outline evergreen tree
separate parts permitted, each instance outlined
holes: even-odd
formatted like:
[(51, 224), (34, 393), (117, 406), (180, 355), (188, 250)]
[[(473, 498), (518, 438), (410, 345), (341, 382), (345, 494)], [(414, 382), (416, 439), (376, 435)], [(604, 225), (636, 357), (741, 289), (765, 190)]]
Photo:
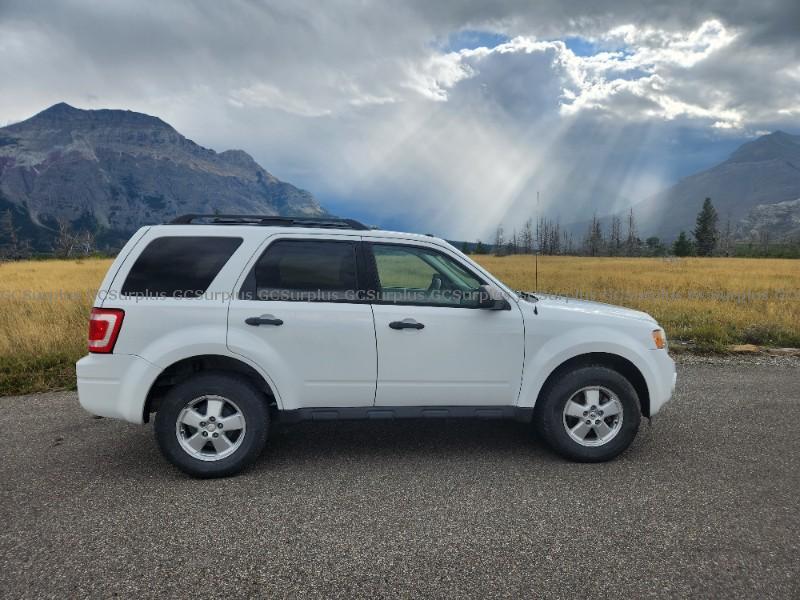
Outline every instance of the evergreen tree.
[(712, 203), (710, 198), (706, 198), (702, 208), (697, 217), (695, 229), (693, 233), (696, 240), (696, 251), (699, 256), (712, 256), (716, 247), (718, 241), (719, 235), (717, 228), (718, 215)]
[(10, 209), (7, 209), (0, 217), (0, 250), (5, 255), (13, 255), (16, 251), (18, 243), (17, 232), (13, 222), (13, 217)]
[(20, 230), (14, 225), (13, 214), (9, 208), (0, 217), (0, 259), (21, 259), (29, 257), (32, 251), (29, 240), (21, 239), (18, 234)]
[(477, 240), (474, 251), (475, 255), (476, 254), (482, 255), (487, 253), (486, 249), (484, 245), (481, 240)]
[(465, 254), (469, 254), (470, 250), (468, 242), (464, 241), (461, 245), (461, 252)]
[(673, 251), (675, 255), (681, 257), (694, 255), (694, 246), (690, 240), (687, 237), (685, 232), (681, 231), (678, 238), (673, 245)]

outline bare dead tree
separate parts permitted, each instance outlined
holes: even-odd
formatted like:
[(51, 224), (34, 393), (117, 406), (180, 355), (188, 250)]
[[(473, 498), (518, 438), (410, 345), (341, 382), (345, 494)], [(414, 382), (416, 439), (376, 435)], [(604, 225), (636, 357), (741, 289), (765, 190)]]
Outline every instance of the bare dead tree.
[(56, 238), (53, 244), (53, 249), (56, 256), (63, 257), (71, 257), (75, 252), (78, 245), (77, 236), (73, 233), (69, 224), (66, 220), (59, 219), (58, 224), (58, 229)]
[(625, 245), (626, 247), (626, 252), (628, 256), (635, 256), (639, 254), (639, 246), (640, 246), (633, 209), (631, 207), (628, 218), (628, 231)]
[(622, 248), (622, 223), (621, 219), (618, 215), (614, 215), (611, 220), (611, 227), (610, 231), (608, 248), (610, 256), (615, 256), (621, 254)]

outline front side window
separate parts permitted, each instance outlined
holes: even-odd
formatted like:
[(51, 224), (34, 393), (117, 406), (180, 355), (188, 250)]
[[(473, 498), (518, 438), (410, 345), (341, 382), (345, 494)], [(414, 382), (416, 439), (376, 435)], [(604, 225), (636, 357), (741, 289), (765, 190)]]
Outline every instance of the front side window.
[(473, 307), (478, 305), (479, 289), (483, 282), (457, 262), (449, 257), (434, 250), (420, 247), (388, 244), (372, 244), (372, 249), (377, 270), (380, 298), (382, 302), (405, 304), (416, 304)]
[(250, 273), (240, 293), (240, 298), (256, 300), (308, 301), (351, 301), (356, 299), (358, 285), (356, 243), (347, 241), (310, 240), (279, 240), (269, 245)]
[(130, 271), (123, 285), (121, 292), (124, 296), (196, 298), (203, 295), (214, 279), (242, 242), (242, 238), (226, 237), (209, 237), (182, 236), (158, 238), (149, 243), (139, 256)]

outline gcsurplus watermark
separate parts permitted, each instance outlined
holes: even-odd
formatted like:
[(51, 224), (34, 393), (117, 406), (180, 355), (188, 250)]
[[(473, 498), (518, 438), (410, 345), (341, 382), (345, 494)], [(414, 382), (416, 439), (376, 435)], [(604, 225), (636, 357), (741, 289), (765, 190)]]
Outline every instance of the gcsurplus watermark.
[[(270, 302), (318, 302), (428, 304), (451, 306), (479, 305), (488, 298), (514, 300), (510, 295), (498, 289), (488, 292), (484, 289), (468, 290), (429, 290), (407, 289), (373, 290), (335, 290), (259, 289), (253, 292), (212, 291), (191, 289), (163, 291), (151, 290), (125, 294), (112, 290), (67, 290), (63, 289), (41, 290), (0, 290), (0, 301), (45, 303), (55, 305), (68, 303), (115, 302), (191, 301), (195, 300), (210, 301), (226, 304), (234, 300)], [(662, 289), (633, 290), (606, 288), (587, 289), (577, 288), (566, 294), (555, 294), (544, 292), (529, 292), (537, 298), (561, 301), (592, 301), (621, 305), (646, 302), (712, 301), (717, 303), (748, 304), (755, 302), (787, 302), (800, 301), (800, 289), (750, 290), (688, 290)]]

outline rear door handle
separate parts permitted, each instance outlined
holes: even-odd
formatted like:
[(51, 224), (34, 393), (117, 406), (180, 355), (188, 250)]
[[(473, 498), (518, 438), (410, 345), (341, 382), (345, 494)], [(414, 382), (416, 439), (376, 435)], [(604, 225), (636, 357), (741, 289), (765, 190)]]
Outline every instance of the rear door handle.
[(273, 315), (267, 314), (256, 317), (250, 317), (245, 319), (245, 323), (252, 326), (268, 325), (279, 326), (283, 324), (283, 320), (276, 318)]
[(401, 321), (394, 321), (389, 323), (389, 327), (393, 329), (399, 330), (404, 329), (415, 329), (420, 330), (424, 328), (424, 324), (417, 322), (412, 319), (406, 319)]

